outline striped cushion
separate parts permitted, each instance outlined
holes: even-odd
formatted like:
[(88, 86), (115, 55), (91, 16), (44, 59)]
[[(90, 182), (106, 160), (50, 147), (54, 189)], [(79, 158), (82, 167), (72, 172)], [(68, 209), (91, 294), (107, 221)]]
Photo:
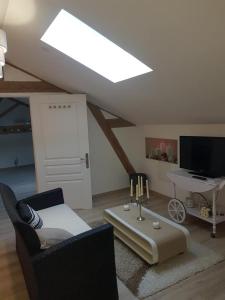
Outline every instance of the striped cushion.
[(23, 221), (27, 223), (32, 227), (35, 229), (41, 228), (43, 226), (43, 222), (38, 213), (27, 204), (26, 204), (21, 201), (19, 201), (17, 205), (17, 208), (20, 216)]

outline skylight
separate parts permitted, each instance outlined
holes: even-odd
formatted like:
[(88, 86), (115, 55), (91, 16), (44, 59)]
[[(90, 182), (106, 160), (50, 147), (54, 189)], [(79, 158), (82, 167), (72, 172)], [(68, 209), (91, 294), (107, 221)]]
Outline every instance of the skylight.
[(127, 52), (99, 33), (69, 13), (64, 10), (61, 10), (42, 37), (41, 40), (89, 68), (106, 78), (115, 83), (124, 80), (147, 73), (152, 71), (152, 69)]

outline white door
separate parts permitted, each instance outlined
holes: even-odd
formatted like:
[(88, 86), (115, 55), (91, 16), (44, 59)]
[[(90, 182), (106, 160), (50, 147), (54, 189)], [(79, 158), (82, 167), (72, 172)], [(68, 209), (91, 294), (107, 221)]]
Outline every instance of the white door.
[(90, 179), (89, 152), (86, 95), (71, 95), (61, 94), (59, 95), (31, 95), (30, 100), (31, 118), (32, 126), (34, 150), (37, 185), (38, 192), (41, 192), (59, 187), (63, 188), (65, 202), (72, 208), (92, 208), (91, 184)]

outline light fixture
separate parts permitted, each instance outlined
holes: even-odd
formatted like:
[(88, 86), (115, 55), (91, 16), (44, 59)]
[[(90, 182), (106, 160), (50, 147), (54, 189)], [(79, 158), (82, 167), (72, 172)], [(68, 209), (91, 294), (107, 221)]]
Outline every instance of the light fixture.
[(0, 48), (2, 48), (5, 54), (7, 51), (7, 45), (6, 32), (4, 30), (0, 29)]
[(0, 48), (0, 66), (2, 66), (2, 68), (5, 64), (5, 57), (4, 52), (2, 48)]
[(7, 44), (6, 35), (5, 30), (4, 32), (1, 28), (0, 31), (0, 78), (3, 78), (3, 72), (2, 68), (5, 64), (5, 54), (7, 51)]
[(115, 83), (124, 80), (153, 71), (152, 69), (124, 50), (80, 20), (66, 11), (62, 9), (58, 14), (42, 37), (41, 40), (89, 68)]

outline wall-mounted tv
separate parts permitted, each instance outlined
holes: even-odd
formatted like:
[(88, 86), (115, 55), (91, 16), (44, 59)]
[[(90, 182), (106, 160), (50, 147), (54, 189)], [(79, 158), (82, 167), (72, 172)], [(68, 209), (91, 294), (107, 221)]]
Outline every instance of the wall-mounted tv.
[(210, 137), (188, 136), (180, 136), (180, 167), (191, 171), (190, 173), (202, 176), (216, 178), (214, 177), (218, 177), (225, 176), (225, 137)]

